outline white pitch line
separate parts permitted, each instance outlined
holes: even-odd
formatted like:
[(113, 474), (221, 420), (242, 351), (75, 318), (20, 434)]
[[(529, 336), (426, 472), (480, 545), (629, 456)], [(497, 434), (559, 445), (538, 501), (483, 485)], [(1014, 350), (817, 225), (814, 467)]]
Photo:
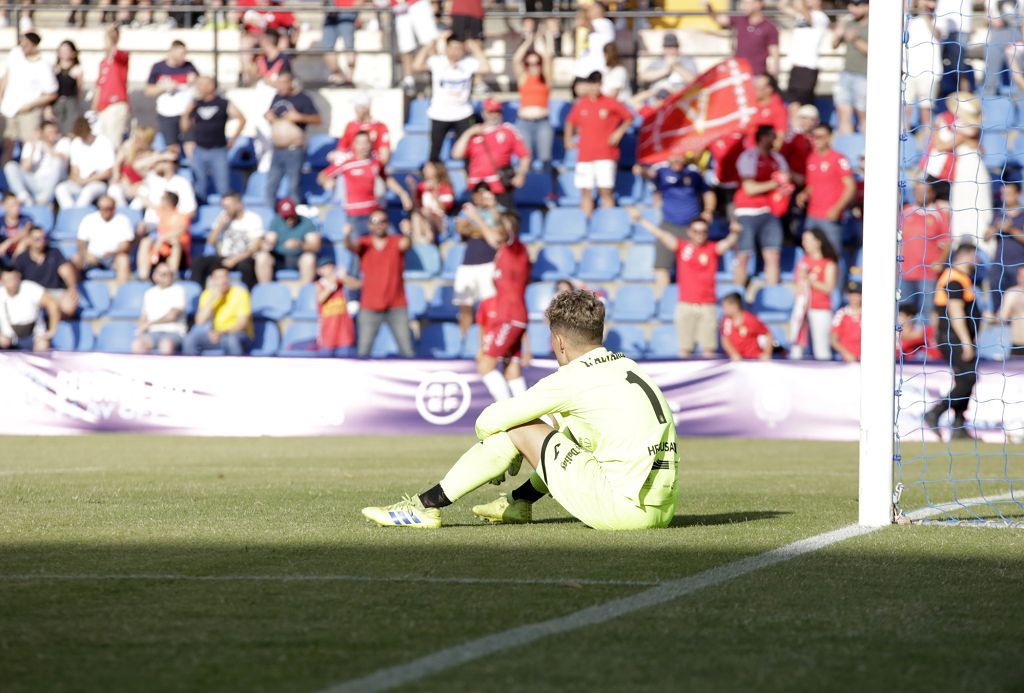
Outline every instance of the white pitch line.
[(580, 586), (651, 586), (661, 584), (654, 580), (595, 579), (577, 578), (491, 578), (428, 576), (371, 576), (349, 575), (207, 575), (161, 574), (23, 574), (0, 574), (0, 582), (21, 581), (159, 581), (224, 582), (338, 582), (411, 583), (481, 585), (493, 584), (500, 585), (549, 585), (573, 587)]
[[(379, 670), (361, 678), (342, 682), (323, 689), (322, 693), (374, 693), (391, 689), (512, 648), (528, 644), (546, 637), (598, 624), (683, 597), (708, 587), (712, 587), (855, 537), (867, 535), (881, 528), (850, 525), (845, 527), (797, 541), (777, 549), (709, 569), (695, 575), (667, 582), (637, 594), (607, 602), (560, 617), (499, 632), (444, 649), (408, 662)], [(913, 513), (913, 519), (920, 519), (944, 513), (953, 508), (1006, 499), (1011, 495), (981, 497), (924, 509)]]
[(87, 467), (83, 468), (42, 469), (24, 470), (0, 470), (0, 476), (8, 476), (37, 474), (57, 474), (80, 473), (103, 471), (107, 469), (106, 467)]

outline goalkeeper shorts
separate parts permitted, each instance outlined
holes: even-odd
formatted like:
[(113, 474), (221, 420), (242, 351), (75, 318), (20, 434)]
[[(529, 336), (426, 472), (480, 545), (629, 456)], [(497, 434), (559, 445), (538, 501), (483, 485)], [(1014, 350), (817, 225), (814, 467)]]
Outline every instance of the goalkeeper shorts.
[(641, 498), (657, 501), (650, 504), (632, 499), (614, 486), (601, 463), (590, 453), (583, 449), (563, 433), (554, 431), (546, 437), (541, 449), (540, 464), (537, 471), (548, 488), (552, 497), (572, 515), (590, 527), (602, 530), (629, 530), (667, 527), (674, 516), (678, 491), (672, 471), (654, 472), (641, 490)]

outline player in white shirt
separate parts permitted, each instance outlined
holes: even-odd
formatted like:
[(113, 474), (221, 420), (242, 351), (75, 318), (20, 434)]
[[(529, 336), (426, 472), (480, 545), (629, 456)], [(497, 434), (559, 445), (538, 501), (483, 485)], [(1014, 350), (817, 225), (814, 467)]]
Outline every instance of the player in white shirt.
[(105, 136), (93, 134), (89, 122), (83, 117), (77, 120), (71, 131), (72, 140), (69, 150), (69, 178), (56, 186), (55, 195), (58, 204), (61, 208), (84, 207), (91, 205), (99, 197), (104, 194), (113, 175), (115, 163), (115, 148)]
[(154, 268), (151, 274), (155, 285), (146, 291), (143, 297), (142, 311), (137, 326), (137, 335), (132, 345), (132, 353), (151, 353), (155, 346), (159, 353), (165, 355), (174, 354), (180, 347), (187, 330), (186, 323), (186, 296), (183, 286), (174, 283), (174, 273), (166, 263), (160, 262)]
[[(6, 266), (2, 271), (2, 286), (0, 286), (0, 349), (26, 349), (30, 347), (34, 351), (47, 351), (59, 325), (61, 312), (55, 298), (46, 292), (44, 288), (35, 282), (23, 280), (20, 270)], [(45, 327), (41, 322), (41, 314), (45, 309), (47, 320)]]
[(42, 122), (44, 108), (57, 100), (58, 87), (52, 65), (43, 60), (39, 50), (40, 36), (31, 31), (22, 35), (19, 44), (8, 52), (3, 76), (0, 80), (0, 113), (5, 119), (3, 147), (0, 153), (0, 163), (5, 163), (11, 159), (15, 142), (30, 140)]
[(97, 211), (85, 216), (80, 223), (77, 236), (78, 244), (78, 252), (71, 262), (82, 272), (94, 267), (102, 267), (114, 270), (118, 282), (123, 283), (130, 279), (130, 262), (129, 251), (134, 238), (134, 233), (130, 220), (126, 215), (117, 213), (115, 200), (108, 195), (102, 195), (97, 202)]

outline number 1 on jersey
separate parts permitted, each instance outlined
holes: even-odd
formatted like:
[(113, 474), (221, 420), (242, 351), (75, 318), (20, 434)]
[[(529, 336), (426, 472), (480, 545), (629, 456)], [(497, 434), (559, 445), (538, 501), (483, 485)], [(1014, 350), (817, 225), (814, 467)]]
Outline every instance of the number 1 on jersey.
[(626, 381), (631, 384), (635, 384), (641, 387), (641, 388), (649, 399), (656, 416), (659, 423), (663, 424), (667, 423), (667, 419), (656, 394), (649, 384), (633, 371), (627, 371)]

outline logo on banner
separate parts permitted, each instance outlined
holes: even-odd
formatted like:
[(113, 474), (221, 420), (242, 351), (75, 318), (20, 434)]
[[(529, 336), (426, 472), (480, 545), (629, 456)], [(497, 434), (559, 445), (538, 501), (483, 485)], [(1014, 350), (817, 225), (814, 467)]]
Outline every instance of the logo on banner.
[(432, 424), (442, 426), (449, 425), (461, 419), (469, 409), (471, 402), (471, 391), (468, 383), (463, 375), (449, 371), (437, 371), (426, 376), (417, 389), (415, 399), (417, 410), (422, 418)]
[(754, 400), (754, 406), (755, 416), (772, 428), (789, 417), (793, 407), (791, 386), (782, 375), (766, 372), (758, 375)]

